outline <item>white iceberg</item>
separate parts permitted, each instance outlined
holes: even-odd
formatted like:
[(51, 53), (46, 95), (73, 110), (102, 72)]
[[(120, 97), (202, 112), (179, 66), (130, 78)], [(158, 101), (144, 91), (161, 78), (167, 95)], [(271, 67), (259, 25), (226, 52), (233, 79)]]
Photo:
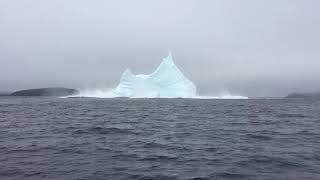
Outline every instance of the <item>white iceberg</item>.
[(134, 74), (128, 69), (124, 72), (120, 80), (119, 84), (112, 92), (116, 97), (145, 98), (192, 98), (196, 97), (197, 89), (193, 82), (186, 78), (176, 65), (174, 64), (171, 52), (163, 61), (156, 70), (156, 71), (148, 75), (142, 75), (144, 74), (136, 75)]
[(222, 93), (221, 96), (199, 96), (197, 93), (197, 89), (193, 82), (188, 79), (184, 75), (174, 63), (171, 52), (162, 62), (157, 69), (152, 74), (146, 75), (141, 74), (137, 75), (134, 74), (128, 69), (123, 73), (119, 83), (116, 88), (90, 89), (84, 89), (80, 90), (79, 94), (72, 96), (67, 97), (83, 97), (106, 98), (126, 97), (131, 98), (181, 98), (204, 99), (248, 99), (248, 97), (240, 96), (236, 96), (232, 95), (227, 91)]

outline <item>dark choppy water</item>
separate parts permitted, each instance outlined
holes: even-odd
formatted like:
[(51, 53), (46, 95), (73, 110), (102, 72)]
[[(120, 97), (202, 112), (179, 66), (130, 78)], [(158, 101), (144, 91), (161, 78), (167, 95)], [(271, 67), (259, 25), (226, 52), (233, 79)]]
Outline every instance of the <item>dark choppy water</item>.
[(22, 98), (0, 97), (0, 179), (25, 179), (29, 180), (46, 179), (68, 180), (75, 179), (228, 179), (320, 179), (320, 101), (301, 100), (197, 100), (175, 99), (69, 99), (47, 98)]

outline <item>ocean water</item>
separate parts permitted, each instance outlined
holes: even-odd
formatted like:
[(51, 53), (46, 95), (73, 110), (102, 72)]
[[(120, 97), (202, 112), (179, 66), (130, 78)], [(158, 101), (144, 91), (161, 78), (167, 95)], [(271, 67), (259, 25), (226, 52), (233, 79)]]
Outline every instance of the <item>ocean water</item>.
[(59, 180), (132, 179), (182, 179), (320, 179), (320, 101), (298, 99), (294, 100), (276, 99), (223, 100), (213, 99), (109, 99), (82, 98), (78, 99), (11, 97), (0, 97), (0, 180), (22, 180), (55, 179)]

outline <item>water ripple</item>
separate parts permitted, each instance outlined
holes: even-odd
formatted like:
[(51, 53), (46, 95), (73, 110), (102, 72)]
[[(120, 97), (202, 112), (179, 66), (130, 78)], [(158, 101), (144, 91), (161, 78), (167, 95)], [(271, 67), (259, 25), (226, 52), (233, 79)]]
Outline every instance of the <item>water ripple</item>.
[(94, 179), (152, 179), (202, 180), (211, 179), (320, 179), (320, 141), (320, 102), (304, 100), (216, 100), (162, 99), (69, 99), (43, 98), (13, 98), (7, 97), (0, 100), (0, 179), (24, 179), (31, 180), (54, 179), (64, 180), (77, 179), (89, 180)]

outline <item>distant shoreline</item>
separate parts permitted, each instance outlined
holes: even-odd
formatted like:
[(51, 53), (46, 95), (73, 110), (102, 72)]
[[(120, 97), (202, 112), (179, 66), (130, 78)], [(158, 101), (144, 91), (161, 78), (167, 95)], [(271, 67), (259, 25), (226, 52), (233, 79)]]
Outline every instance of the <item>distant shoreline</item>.
[(60, 87), (51, 87), (47, 88), (29, 89), (24, 90), (16, 91), (8, 95), (13, 96), (57, 96), (55, 97), (62, 96), (68, 96), (73, 95), (79, 93), (79, 91), (75, 89)]

